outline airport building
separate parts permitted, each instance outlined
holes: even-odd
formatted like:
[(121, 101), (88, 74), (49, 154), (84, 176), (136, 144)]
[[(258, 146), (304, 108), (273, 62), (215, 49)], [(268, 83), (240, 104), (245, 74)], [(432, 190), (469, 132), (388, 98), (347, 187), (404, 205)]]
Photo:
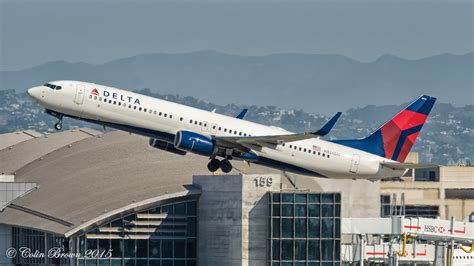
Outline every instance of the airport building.
[[(285, 173), (257, 165), (248, 165), (244, 162), (234, 162), (234, 170), (228, 174), (209, 175), (206, 167), (207, 158), (190, 154), (182, 156), (150, 147), (146, 138), (118, 131), (104, 133), (84, 128), (45, 135), (30, 131), (0, 134), (0, 265), (7, 265), (239, 265), (353, 265), (361, 262), (384, 263), (397, 258), (393, 250), (404, 251), (396, 263), (443, 263), (448, 250), (444, 244), (448, 242), (466, 245), (472, 243), (474, 236), (473, 213), (474, 167), (439, 167), (422, 171), (413, 171), (398, 180), (379, 182), (360, 180), (332, 180)], [(422, 236), (424, 242), (403, 244), (402, 235)], [(419, 231), (430, 226), (444, 227), (443, 232), (428, 233)], [(387, 238), (396, 239), (397, 243), (388, 245)]]

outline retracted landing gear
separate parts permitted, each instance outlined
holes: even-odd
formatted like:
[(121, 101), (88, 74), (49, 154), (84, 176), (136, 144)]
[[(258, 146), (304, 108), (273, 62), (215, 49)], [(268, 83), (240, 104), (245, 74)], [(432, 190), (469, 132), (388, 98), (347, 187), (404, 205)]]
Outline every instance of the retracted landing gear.
[(63, 128), (62, 121), (63, 116), (61, 115), (59, 115), (58, 118), (59, 118), (58, 122), (54, 124), (54, 128), (59, 131), (60, 130)]

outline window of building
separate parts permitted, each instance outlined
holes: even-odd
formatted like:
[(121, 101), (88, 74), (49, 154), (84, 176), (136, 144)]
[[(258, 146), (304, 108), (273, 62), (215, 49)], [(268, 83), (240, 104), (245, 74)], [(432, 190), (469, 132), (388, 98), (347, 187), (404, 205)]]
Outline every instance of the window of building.
[[(120, 218), (102, 225), (77, 238), (77, 246), (79, 250), (95, 249), (104, 250), (112, 249), (112, 259), (99, 258), (78, 260), (79, 265), (89, 264), (98, 265), (127, 265), (130, 261), (134, 261), (134, 265), (156, 265), (196, 265), (197, 243), (197, 204), (196, 200), (188, 200), (159, 206)], [(140, 238), (134, 239), (136, 235), (140, 235)]]
[(474, 188), (467, 188), (463, 189), (445, 189), (445, 198), (448, 199), (474, 199)]
[(380, 198), (381, 208), (380, 213), (381, 217), (387, 217), (391, 215), (391, 199), (390, 195), (381, 195)]
[(340, 232), (341, 202), (340, 194), (336, 193), (327, 194), (313, 193), (270, 193), (269, 201), (270, 207), (270, 232), (271, 236), (269, 242), (270, 248), (269, 253), (270, 261), (270, 265), (321, 265), (340, 265), (340, 241), (341, 236)]

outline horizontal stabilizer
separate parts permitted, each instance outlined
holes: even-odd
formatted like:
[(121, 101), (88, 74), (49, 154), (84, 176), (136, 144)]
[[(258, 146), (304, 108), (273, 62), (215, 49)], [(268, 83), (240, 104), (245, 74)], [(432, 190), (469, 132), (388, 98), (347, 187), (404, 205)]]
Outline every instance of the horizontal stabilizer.
[(249, 109), (244, 109), (235, 117), (238, 119), (243, 119), (245, 116), (248, 110)]
[(434, 168), (438, 167), (438, 165), (430, 164), (423, 164), (407, 163), (387, 162), (381, 162), (381, 165), (395, 170), (417, 169)]

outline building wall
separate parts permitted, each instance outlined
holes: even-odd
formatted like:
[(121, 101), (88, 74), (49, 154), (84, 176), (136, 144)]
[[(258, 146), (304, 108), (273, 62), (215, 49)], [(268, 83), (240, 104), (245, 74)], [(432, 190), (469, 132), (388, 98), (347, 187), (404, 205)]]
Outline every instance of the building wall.
[(198, 207), (198, 255), (199, 265), (266, 265), (268, 250), (267, 244), (269, 232), (268, 217), (268, 191), (279, 190), (281, 186), (280, 175), (226, 175), (224, 176), (194, 176), (193, 184), (201, 187), (202, 191)]
[(202, 193), (199, 199), (198, 206), (198, 265), (241, 265), (242, 255), (242, 222), (242, 180), (240, 176), (227, 175), (229, 176), (193, 176), (193, 184), (201, 187)]
[(439, 169), (439, 181), (429, 182), (419, 182), (412, 180), (406, 180), (403, 182), (381, 182), (380, 193), (383, 195), (392, 195), (396, 193), (399, 205), (402, 193), (405, 195), (405, 205), (432, 206), (439, 206), (439, 215), (441, 219), (449, 219), (453, 217), (457, 220), (464, 220), (470, 214), (474, 212), (474, 199), (470, 198), (459, 198), (447, 199), (445, 193), (446, 189), (472, 189), (474, 192), (474, 167), (458, 166), (441, 166)]

